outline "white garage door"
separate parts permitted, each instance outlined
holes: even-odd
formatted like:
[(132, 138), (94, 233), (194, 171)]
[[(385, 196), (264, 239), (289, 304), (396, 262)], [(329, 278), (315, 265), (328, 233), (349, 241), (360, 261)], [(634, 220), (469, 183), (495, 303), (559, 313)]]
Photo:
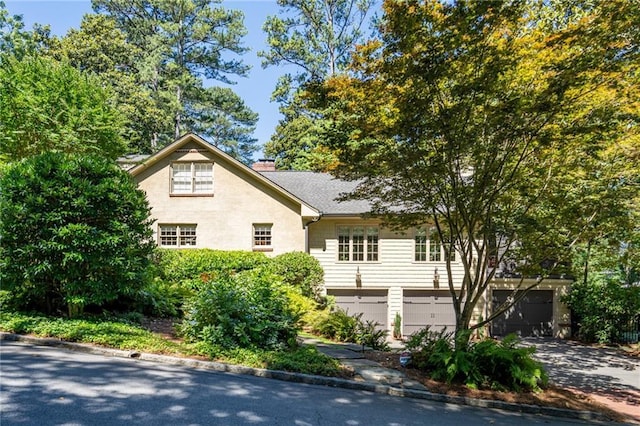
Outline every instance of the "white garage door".
[(337, 306), (345, 310), (351, 315), (358, 313), (362, 313), (362, 321), (374, 321), (379, 324), (378, 329), (387, 329), (388, 305), (388, 290), (367, 290), (357, 289), (353, 290), (341, 289), (327, 289), (327, 294), (335, 297)]
[(445, 328), (452, 333), (455, 329), (455, 312), (453, 307), (451, 294), (446, 290), (404, 290), (403, 297), (403, 335), (408, 336), (417, 331), (429, 326), (432, 331), (439, 331)]

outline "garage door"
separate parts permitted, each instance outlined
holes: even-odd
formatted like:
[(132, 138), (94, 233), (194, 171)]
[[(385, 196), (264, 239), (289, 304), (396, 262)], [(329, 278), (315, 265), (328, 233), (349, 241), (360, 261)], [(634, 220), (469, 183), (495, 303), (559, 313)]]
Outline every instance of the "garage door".
[(433, 331), (439, 331), (445, 328), (449, 331), (455, 331), (455, 312), (453, 307), (451, 294), (445, 290), (428, 291), (426, 290), (405, 290), (403, 296), (403, 335), (408, 336), (415, 332), (428, 326)]
[(387, 290), (350, 290), (328, 289), (327, 294), (335, 297), (337, 306), (345, 310), (351, 315), (358, 313), (362, 313), (362, 320), (375, 322), (379, 324), (378, 329), (387, 329), (388, 305), (387, 301), (388, 299)]
[[(553, 290), (531, 290), (519, 302), (510, 308), (492, 322), (491, 331), (494, 336), (503, 336), (511, 333), (515, 333), (523, 337), (540, 336), (553, 336)], [(512, 292), (509, 290), (493, 290), (493, 308), (496, 309), (503, 303)]]

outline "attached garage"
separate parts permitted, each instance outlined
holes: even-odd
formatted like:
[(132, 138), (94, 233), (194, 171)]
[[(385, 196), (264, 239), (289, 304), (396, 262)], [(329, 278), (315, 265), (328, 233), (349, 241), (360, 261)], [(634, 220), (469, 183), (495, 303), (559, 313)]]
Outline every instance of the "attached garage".
[(403, 295), (403, 335), (408, 336), (419, 330), (429, 326), (432, 331), (439, 331), (446, 327), (448, 331), (455, 331), (455, 314), (451, 294), (446, 290), (404, 290)]
[(357, 289), (353, 290), (341, 289), (327, 289), (327, 294), (335, 297), (336, 305), (346, 311), (351, 315), (358, 313), (362, 313), (362, 321), (372, 321), (378, 323), (380, 329), (387, 329), (388, 305), (388, 290), (369, 290)]
[[(515, 333), (522, 337), (540, 336), (553, 336), (553, 290), (531, 290), (521, 300), (493, 321), (491, 325), (491, 332), (493, 336), (504, 336), (511, 333)], [(493, 290), (492, 307), (496, 310), (512, 294), (512, 290)]]

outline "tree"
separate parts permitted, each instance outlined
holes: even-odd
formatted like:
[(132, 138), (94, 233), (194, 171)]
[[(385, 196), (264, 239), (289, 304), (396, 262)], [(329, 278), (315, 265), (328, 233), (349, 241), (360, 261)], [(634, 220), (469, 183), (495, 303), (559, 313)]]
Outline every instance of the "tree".
[(25, 309), (39, 309), (54, 313), (66, 308), (71, 316), (78, 313), (87, 305), (100, 305), (126, 295), (132, 295), (145, 284), (151, 254), (155, 246), (152, 238), (150, 211), (145, 195), (136, 185), (128, 173), (121, 170), (111, 161), (92, 155), (73, 155), (49, 152), (31, 157), (11, 165), (0, 179), (0, 236), (2, 243), (0, 250), (0, 276), (4, 289), (12, 292), (17, 305)]
[(50, 31), (48, 26), (35, 25), (32, 31), (25, 30), (24, 25), (21, 15), (9, 15), (4, 2), (0, 0), (0, 52), (5, 55), (21, 58), (27, 55), (32, 55), (43, 47), (47, 45), (50, 38)]
[[(330, 100), (326, 114), (332, 118), (324, 143), (340, 157), (339, 176), (361, 182), (352, 196), (373, 201), (374, 213), (384, 216), (391, 225), (403, 227), (432, 223), (444, 246), (449, 289), (453, 299), (457, 334), (486, 324), (518, 300), (528, 290), (569, 261), (570, 247), (618, 219), (608, 212), (626, 211), (638, 192), (638, 164), (624, 147), (638, 137), (638, 22), (639, 6), (624, 1), (601, 3), (565, 14), (567, 2), (503, 1), (430, 1), (385, 2), (380, 38), (360, 47), (352, 63), (353, 76), (339, 76), (329, 80), (317, 97)], [(510, 299), (487, 318), (470, 325), (474, 309), (494, 278), (496, 264), (514, 262), (523, 278)], [(454, 252), (464, 267), (462, 286), (454, 289), (449, 252)], [(466, 345), (463, 337), (456, 344)]]
[[(605, 239), (600, 239), (577, 247), (575, 251), (576, 279), (566, 300), (579, 326), (578, 335), (584, 341), (604, 343), (624, 342), (631, 339), (626, 333), (630, 332), (628, 326), (640, 317), (640, 282), (635, 282), (638, 278), (638, 264), (629, 264), (630, 244), (620, 246), (617, 241), (610, 242)], [(589, 262), (589, 273), (579, 267)]]
[(54, 151), (98, 154), (114, 160), (126, 151), (126, 145), (122, 139), (123, 125), (117, 110), (110, 102), (111, 96), (108, 90), (104, 89), (96, 78), (84, 74), (65, 63), (42, 57), (32, 57), (28, 56), (23, 59), (7, 58), (0, 69), (0, 161), (15, 161), (47, 151)]
[(124, 136), (128, 142), (130, 152), (152, 153), (150, 142), (156, 134), (171, 133), (171, 118), (166, 116), (161, 105), (141, 79), (137, 64), (143, 59), (145, 52), (127, 41), (125, 34), (116, 27), (116, 22), (106, 15), (87, 14), (83, 18), (79, 29), (72, 29), (63, 37), (46, 49), (46, 54), (59, 60), (63, 60), (85, 73), (92, 73), (106, 86), (110, 88), (114, 96), (113, 102), (126, 120)]
[[(114, 19), (118, 28), (126, 34), (127, 41), (144, 53), (136, 65), (139, 79), (151, 93), (156, 105), (162, 106), (165, 115), (171, 122), (171, 132), (157, 132), (152, 137), (151, 146), (154, 150), (167, 140), (173, 140), (188, 130), (198, 130), (203, 137), (213, 137), (220, 148), (233, 154), (241, 150), (240, 158), (248, 158), (257, 148), (254, 140), (246, 136), (253, 132), (257, 117), (230, 91), (207, 88), (203, 87), (203, 78), (231, 84), (231, 76), (246, 76), (248, 69), (239, 59), (227, 58), (228, 54), (239, 55), (247, 50), (240, 42), (247, 31), (242, 24), (242, 12), (211, 6), (221, 2), (205, 0), (185, 0), (168, 2), (163, 0), (93, 0), (94, 9)], [(223, 127), (211, 117), (222, 118), (245, 138), (229, 146), (228, 135), (233, 134)], [(238, 120), (238, 110), (242, 110), (242, 119)], [(215, 137), (220, 134), (225, 134), (225, 138)]]
[(355, 44), (362, 40), (362, 30), (370, 15), (370, 11), (374, 2), (370, 0), (278, 0), (284, 16), (269, 16), (262, 29), (267, 33), (268, 51), (258, 52), (263, 59), (263, 66), (293, 66), (296, 72), (281, 76), (271, 98), (281, 103), (280, 111), (284, 116), (271, 139), (265, 146), (265, 153), (276, 157), (278, 167), (289, 169), (310, 169), (323, 170), (331, 167), (334, 159), (330, 152), (317, 147), (323, 118), (304, 100), (304, 86), (312, 82), (317, 83), (344, 71), (349, 61), (349, 56)]

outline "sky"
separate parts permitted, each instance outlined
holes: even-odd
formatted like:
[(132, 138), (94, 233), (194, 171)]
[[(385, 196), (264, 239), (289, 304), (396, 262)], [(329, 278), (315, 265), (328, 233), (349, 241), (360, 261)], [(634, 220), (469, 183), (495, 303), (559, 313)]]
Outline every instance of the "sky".
[[(254, 136), (261, 146), (270, 139), (280, 118), (278, 110), (278, 104), (270, 101), (271, 94), (279, 76), (288, 71), (284, 68), (274, 67), (263, 69), (261, 65), (261, 59), (257, 57), (257, 52), (261, 50), (267, 50), (266, 35), (261, 29), (268, 15), (277, 15), (279, 10), (275, 0), (224, 0), (223, 5), (230, 9), (238, 9), (244, 12), (245, 18), (245, 23), (248, 33), (244, 40), (245, 45), (251, 49), (241, 57), (245, 63), (252, 67), (247, 78), (236, 77), (237, 83), (233, 89), (253, 111), (259, 113), (259, 119)], [(34, 23), (49, 25), (53, 35), (64, 36), (70, 28), (79, 28), (83, 15), (92, 12), (91, 0), (3, 0), (10, 15), (22, 15), (26, 29), (30, 29)], [(263, 154), (258, 152), (254, 158), (260, 158)]]

